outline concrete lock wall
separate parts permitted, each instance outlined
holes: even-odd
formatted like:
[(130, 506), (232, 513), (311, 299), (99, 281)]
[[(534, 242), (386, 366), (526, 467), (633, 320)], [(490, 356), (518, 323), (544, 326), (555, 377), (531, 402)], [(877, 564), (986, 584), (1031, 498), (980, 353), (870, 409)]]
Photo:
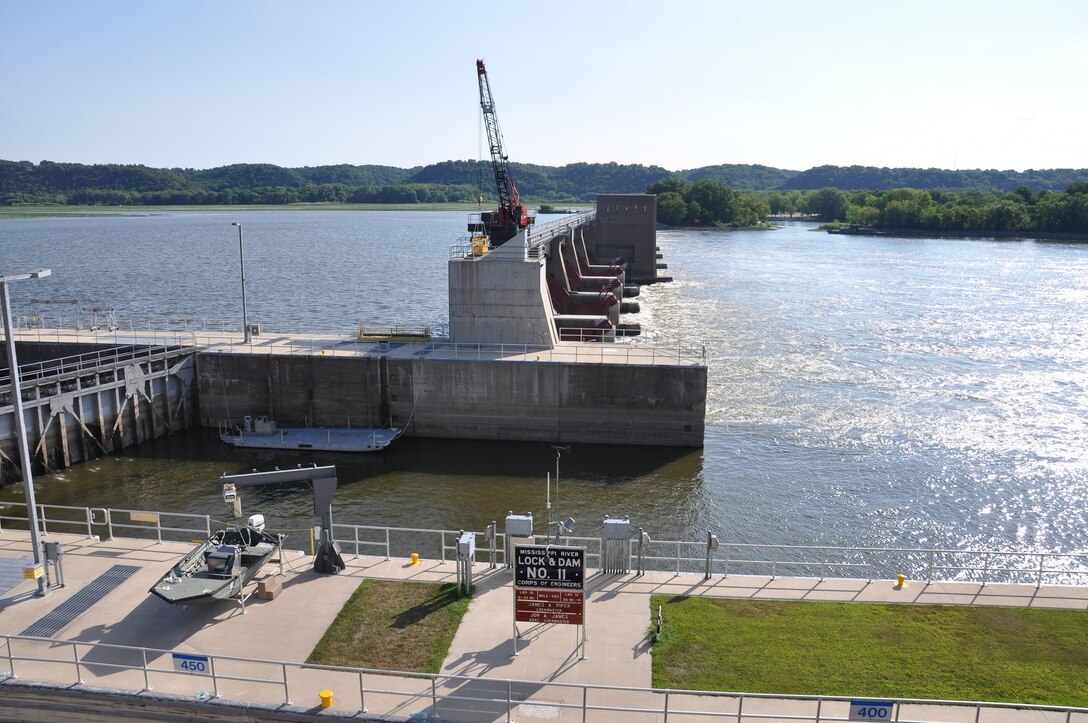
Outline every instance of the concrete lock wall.
[(378, 428), (389, 424), (388, 395), (383, 396), (383, 375), (388, 371), (385, 357), (337, 358), (314, 356), (295, 357), (270, 355), (266, 356), (202, 353), (197, 355), (197, 377), (201, 425), (213, 427), (226, 422), (237, 424), (245, 417), (267, 415), (281, 426), (298, 426)]
[(201, 354), (198, 363), (201, 422), (210, 427), (230, 418), (235, 424), (245, 415), (268, 414), (283, 426), (296, 425), (308, 416), (316, 426), (344, 426), (349, 415), (353, 426), (408, 425), (407, 435), (424, 437), (687, 446), (702, 446), (706, 385), (706, 367), (606, 365), (528, 361), (461, 361), (428, 359), (259, 357)]

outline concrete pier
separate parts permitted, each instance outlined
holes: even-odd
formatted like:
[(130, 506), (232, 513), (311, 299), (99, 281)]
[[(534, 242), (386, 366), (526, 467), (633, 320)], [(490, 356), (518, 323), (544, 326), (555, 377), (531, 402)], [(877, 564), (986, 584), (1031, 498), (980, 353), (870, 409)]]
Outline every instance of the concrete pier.
[(404, 427), (406, 435), (423, 437), (676, 446), (701, 446), (703, 441), (707, 369), (701, 357), (606, 344), (563, 344), (555, 348), (441, 343), (356, 345), (329, 339), (308, 339), (313, 353), (300, 356), (284, 349), (234, 347), (232, 354), (210, 349), (196, 354), (200, 424), (210, 427), (249, 415), (268, 415), (286, 427), (309, 420), (314, 426)]

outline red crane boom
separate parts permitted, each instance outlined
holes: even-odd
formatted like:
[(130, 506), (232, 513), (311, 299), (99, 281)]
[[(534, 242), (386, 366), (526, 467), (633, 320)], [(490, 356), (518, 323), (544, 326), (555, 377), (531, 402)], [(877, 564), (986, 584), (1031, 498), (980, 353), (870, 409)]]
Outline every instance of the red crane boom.
[(511, 177), (508, 158), (504, 151), (502, 138), (489, 81), (483, 59), (476, 60), (479, 88), (480, 104), (489, 144), (493, 172), (499, 203), (498, 209), (494, 212), (481, 214), (482, 222), (491, 241), (491, 246), (497, 246), (513, 237), (522, 229), (527, 227), (534, 220), (529, 216), (527, 207), (520, 202), (520, 197), (514, 181)]

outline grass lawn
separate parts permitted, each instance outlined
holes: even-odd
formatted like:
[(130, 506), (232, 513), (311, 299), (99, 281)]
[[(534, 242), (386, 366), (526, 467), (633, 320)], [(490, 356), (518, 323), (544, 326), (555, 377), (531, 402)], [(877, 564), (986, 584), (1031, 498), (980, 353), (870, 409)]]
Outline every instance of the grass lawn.
[(307, 663), (396, 670), (412, 672), (438, 673), (462, 618), (468, 609), (469, 597), (458, 597), (458, 585), (365, 580), (351, 596), (307, 659)]
[(758, 601), (653, 595), (651, 605), (653, 620), (659, 604), (663, 607), (664, 631), (653, 649), (653, 683), (654, 687), (724, 691), (996, 701), (1088, 707), (1088, 611), (984, 607), (872, 604), (864, 603)]

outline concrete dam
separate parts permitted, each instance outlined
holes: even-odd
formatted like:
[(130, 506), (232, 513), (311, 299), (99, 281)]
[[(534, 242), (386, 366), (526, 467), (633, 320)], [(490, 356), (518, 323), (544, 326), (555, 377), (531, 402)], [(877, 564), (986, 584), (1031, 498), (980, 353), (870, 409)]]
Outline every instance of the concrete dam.
[[(638, 309), (630, 300), (640, 285), (665, 280), (656, 247), (655, 196), (641, 195), (599, 196), (597, 210), (525, 230), (499, 246), (482, 248), (473, 236), (451, 245), (449, 263), (449, 339), (406, 339), (395, 335), (337, 334), (281, 335), (252, 328), (246, 333), (140, 332), (22, 328), (15, 329), (26, 433), (34, 466), (48, 472), (193, 426), (216, 428), (239, 424), (244, 417), (266, 415), (284, 425), (323, 427), (401, 427), (408, 436), (473, 439), (641, 445), (702, 446), (708, 371), (702, 349), (669, 349), (640, 345), (623, 337), (638, 333), (638, 325), (618, 321)], [(5, 356), (0, 377), (0, 483), (19, 479), (10, 371)], [(610, 260), (587, 264), (586, 260), (624, 258), (622, 269)]]

